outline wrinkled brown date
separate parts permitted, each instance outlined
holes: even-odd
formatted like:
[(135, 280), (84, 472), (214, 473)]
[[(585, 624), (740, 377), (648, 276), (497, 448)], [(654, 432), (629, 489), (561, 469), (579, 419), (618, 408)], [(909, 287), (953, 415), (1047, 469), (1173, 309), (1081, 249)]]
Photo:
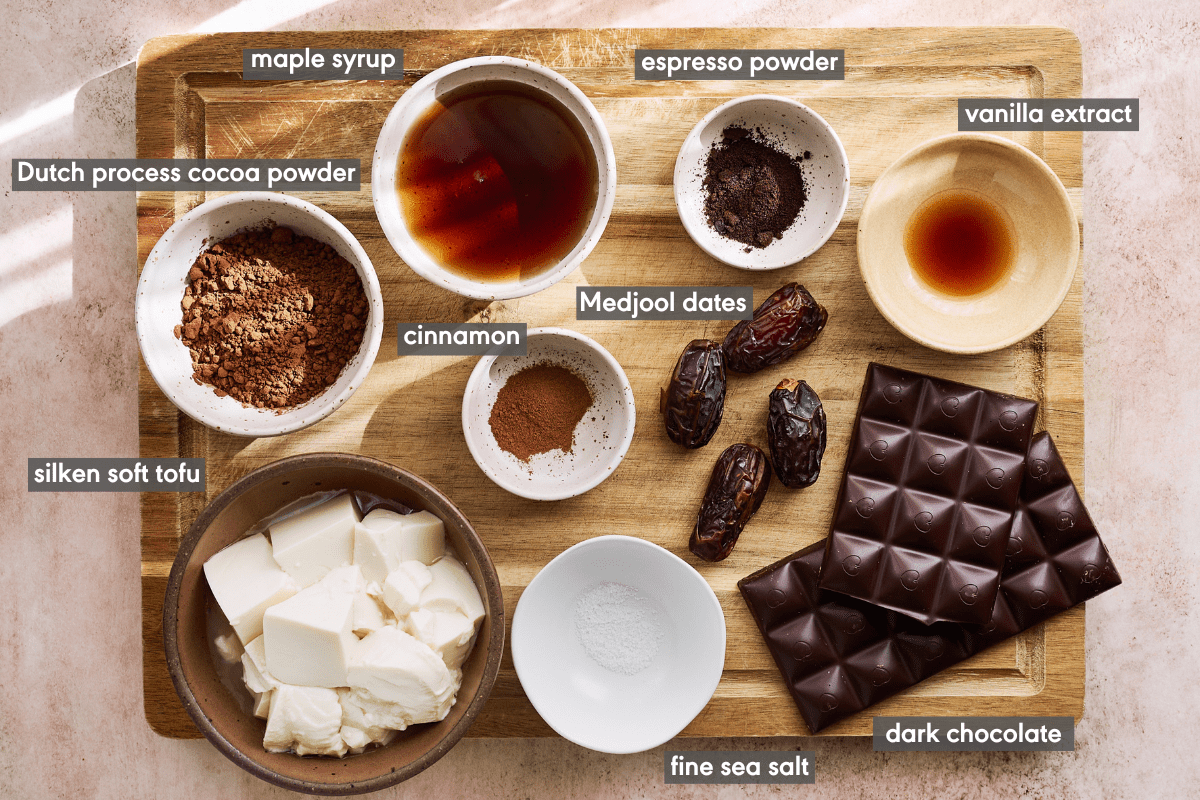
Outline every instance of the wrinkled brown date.
[(707, 340), (695, 340), (687, 345), (676, 364), (668, 386), (660, 395), (660, 410), (663, 415), (668, 437), (674, 442), (688, 448), (698, 448), (707, 444), (715, 433), (722, 419), (726, 389), (726, 374), (723, 352), (719, 343)]
[(823, 329), (828, 319), (828, 313), (802, 285), (790, 282), (775, 292), (755, 310), (753, 318), (739, 323), (728, 333), (722, 345), (728, 369), (741, 373), (752, 373), (791, 357), (811, 344)]
[(726, 449), (716, 461), (689, 544), (690, 551), (703, 560), (713, 562), (723, 560), (732, 550), (743, 528), (760, 506), (770, 484), (770, 467), (762, 450), (750, 444), (737, 443)]
[(810, 486), (817, 480), (826, 443), (826, 418), (819, 396), (805, 382), (785, 379), (769, 396), (768, 439), (772, 465), (778, 478), (786, 487), (799, 488)]

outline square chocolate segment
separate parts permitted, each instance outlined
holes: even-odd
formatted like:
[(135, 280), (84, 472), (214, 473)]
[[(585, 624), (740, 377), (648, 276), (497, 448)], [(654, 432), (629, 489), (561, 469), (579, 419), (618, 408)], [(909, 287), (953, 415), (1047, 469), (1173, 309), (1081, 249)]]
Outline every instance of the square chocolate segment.
[(869, 365), (820, 580), (821, 587), (880, 605), (928, 624), (941, 621), (982, 624), (988, 621), (1000, 586), (1005, 550), (1017, 505), (1027, 450), (1037, 412), (1036, 402), (873, 363)]
[(739, 582), (739, 587), (807, 725), (814, 733), (898, 692), (967, 657), (970, 651), (961, 626), (950, 623), (929, 626), (863, 601), (819, 589), (818, 582), (825, 543), (817, 543)]
[(1050, 436), (1043, 432), (1034, 438), (1028, 450), (1026, 476), (1021, 489), (1019, 506), (1008, 543), (999, 601), (1007, 605), (1007, 610), (1023, 630), (1119, 584), (1121, 580)]
[[(941, 622), (927, 626), (907, 616), (819, 587), (826, 543), (819, 542), (741, 580), (738, 585), (803, 718), (814, 733), (845, 718), (1050, 617), (1121, 583), (1119, 576), (1048, 434), (1035, 436), (1027, 453), (1027, 474), (1021, 487), (1008, 550), (999, 578), (1000, 588), (987, 625)], [(950, 561), (946, 572), (974, 567)], [(992, 534), (978, 534), (988, 546)], [(954, 581), (983, 580), (960, 575)], [(984, 518), (977, 528), (990, 527)]]

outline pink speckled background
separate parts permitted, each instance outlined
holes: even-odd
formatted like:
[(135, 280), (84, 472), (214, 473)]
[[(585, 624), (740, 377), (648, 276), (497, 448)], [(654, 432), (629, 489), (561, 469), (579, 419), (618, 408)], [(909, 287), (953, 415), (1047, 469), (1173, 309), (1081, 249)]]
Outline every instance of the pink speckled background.
[(1125, 580), (1125, 586), (1089, 604), (1087, 619), (1087, 703), (1074, 754), (875, 754), (867, 740), (688, 740), (686, 749), (815, 748), (819, 774), (816, 787), (664, 787), (661, 752), (607, 757), (558, 740), (465, 741), (426, 773), (379, 796), (526, 798), (595, 797), (765, 797), (785, 793), (817, 798), (1200, 797), (1200, 760), (1193, 756), (1200, 667), (1200, 526), (1193, 519), (1200, 501), (1200, 273), (1197, 269), (1200, 163), (1194, 126), (1200, 102), (1198, 5), (1149, 0), (1093, 4), (1060, 0), (1017, 0), (1004, 6), (975, 0), (906, 0), (902, 2), (674, 0), (641, 4), (608, 0), (426, 2), (198, 0), (182, 11), (148, 0), (28, 2), (0, 0), (5, 24), (0, 35), (0, 158), (4, 165), (0, 234), (0, 609), (0, 798), (273, 798), (285, 794), (248, 776), (204, 742), (159, 739), (142, 720), (138, 510), (136, 495), (29, 495), (25, 487), (26, 457), (136, 455), (136, 345), (133, 334), (134, 197), (130, 194), (12, 193), (7, 165), (15, 157), (133, 157), (135, 56), (150, 37), (193, 30), (569, 26), (854, 26), (1042, 24), (1070, 27), (1083, 42), (1086, 95), (1141, 98), (1141, 132), (1085, 135), (1085, 356), (1087, 501)]

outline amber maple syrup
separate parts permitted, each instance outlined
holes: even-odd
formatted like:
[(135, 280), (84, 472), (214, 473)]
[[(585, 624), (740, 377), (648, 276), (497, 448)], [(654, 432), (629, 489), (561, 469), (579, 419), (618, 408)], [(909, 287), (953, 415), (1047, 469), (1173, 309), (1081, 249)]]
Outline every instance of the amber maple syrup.
[(932, 288), (948, 295), (965, 296), (982, 293), (998, 283), (1011, 269), (1015, 253), (1015, 240), (1010, 223), (1001, 209), (983, 196), (966, 190), (948, 190), (935, 195), (920, 206), (908, 221), (904, 235), (904, 249), (909, 262), (917, 276)]
[(596, 160), (585, 130), (560, 102), (543, 92), (512, 81), (489, 81), (467, 85), (446, 94), (419, 120), (404, 141), (398, 161), (396, 185), (411, 235), (441, 266), (468, 279), (503, 282), (532, 277), (551, 268), (574, 248), (586, 231), (597, 200), (598, 185)]

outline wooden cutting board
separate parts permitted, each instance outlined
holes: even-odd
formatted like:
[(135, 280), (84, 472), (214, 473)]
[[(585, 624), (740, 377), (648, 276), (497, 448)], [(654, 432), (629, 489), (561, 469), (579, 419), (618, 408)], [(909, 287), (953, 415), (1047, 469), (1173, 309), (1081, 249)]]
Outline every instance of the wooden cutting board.
[[(1070, 32), (1049, 28), (882, 29), (554, 30), (215, 34), (154, 39), (140, 53), (137, 77), (137, 157), (360, 158), (364, 177), (361, 192), (299, 194), (337, 216), (358, 238), (372, 260), (382, 285), (387, 322), (378, 357), (368, 379), (348, 403), (319, 425), (284, 437), (250, 440), (211, 431), (178, 413), (140, 366), (140, 456), (207, 458), (208, 492), (141, 496), (145, 716), (154, 730), (171, 738), (199, 736), (177, 699), (164, 664), (161, 629), (163, 592), (180, 536), (209, 499), (247, 472), (290, 454), (346, 450), (385, 459), (415, 472), (443, 490), (474, 523), (496, 561), (509, 619), (529, 579), (563, 548), (596, 535), (618, 533), (648, 538), (690, 561), (709, 580), (726, 613), (728, 640), (724, 677), (709, 704), (683, 736), (771, 736), (808, 734), (736, 588), (736, 580), (827, 535), (866, 364), (873, 360), (1036, 399), (1043, 405), (1039, 425), (1050, 431), (1077, 481), (1082, 479), (1083, 434), (1081, 268), (1060, 312), (1032, 338), (999, 353), (959, 358), (922, 348), (895, 331), (871, 306), (857, 269), (854, 235), (865, 195), (880, 172), (906, 150), (931, 137), (956, 131), (958, 97), (1081, 97), (1081, 45)], [(378, 131), (395, 101), (420, 77), (449, 62), (492, 53), (536, 60), (564, 74), (592, 99), (608, 127), (617, 159), (618, 187), (611, 221), (593, 254), (568, 279), (534, 296), (488, 304), (458, 297), (422, 281), (399, 260), (382, 234), (371, 204), (370, 164)], [(632, 382), (639, 414), (634, 442), (614, 477), (582, 497), (542, 504), (508, 495), (485, 478), (468, 454), (460, 426), (461, 396), (476, 358), (396, 357), (395, 322), (480, 320), (566, 326), (599, 340), (620, 361)], [(846, 216), (826, 246), (799, 265), (768, 273), (742, 272), (715, 262), (690, 241), (677, 216), (671, 186), (674, 160), (685, 135), (704, 114), (728, 98), (754, 93), (781, 93), (811, 106), (837, 130), (849, 155), (852, 183)], [(685, 451), (667, 441), (657, 411), (658, 393), (684, 344), (697, 337), (721, 338), (731, 322), (587, 322), (574, 320), (575, 285), (754, 285), (756, 303), (792, 279), (802, 282), (830, 311), (830, 323), (815, 345), (785, 365), (731, 380), (724, 421), (715, 439), (701, 451)], [(1084, 611), (1079, 607), (826, 731), (823, 735), (868, 735), (873, 715), (1082, 715)], [(715, 565), (699, 563), (687, 551), (687, 540), (714, 458), (735, 440), (764, 444), (765, 397), (782, 377), (803, 378), (819, 392), (828, 416), (828, 448), (820, 481), (802, 492), (774, 486), (729, 559)], [(633, 81), (634, 48), (845, 49), (845, 81)], [(404, 47), (404, 82), (242, 82), (240, 74), (242, 47)], [(492, 697), (468, 736), (553, 736), (524, 696), (507, 652)], [(1010, 137), (1041, 155), (1060, 177), (1081, 213), (1081, 133), (1015, 133)], [(213, 193), (139, 193), (139, 267), (171, 222)]]

